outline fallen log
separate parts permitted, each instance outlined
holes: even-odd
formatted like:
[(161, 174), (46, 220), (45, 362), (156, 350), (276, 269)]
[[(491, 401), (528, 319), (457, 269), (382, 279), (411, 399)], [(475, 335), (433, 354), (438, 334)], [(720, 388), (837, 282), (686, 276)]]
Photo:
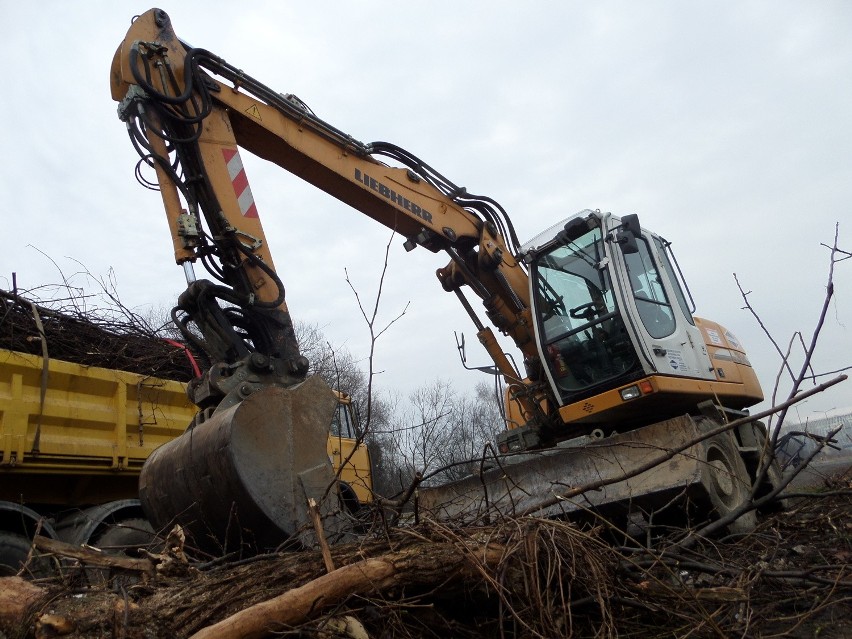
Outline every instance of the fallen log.
[(387, 554), (378, 558), (366, 559), (337, 569), (272, 599), (260, 603), (243, 610), (194, 634), (191, 639), (260, 639), (276, 631), (297, 625), (317, 616), (330, 607), (353, 595), (377, 595), (394, 587), (413, 584), (436, 584), (459, 579), (482, 578), (482, 567), (496, 565), (505, 555), (505, 547), (493, 544), (485, 544), (478, 547), (447, 544), (437, 544), (426, 552), (420, 547)]
[(19, 577), (1, 577), (0, 582), (0, 636), (15, 636), (20, 629), (28, 626), (29, 619), (47, 598), (48, 594), (47, 590)]
[(104, 568), (115, 568), (152, 574), (154, 570), (154, 563), (148, 558), (133, 558), (120, 555), (113, 555), (94, 548), (75, 545), (38, 535), (34, 539), (34, 545), (40, 551), (70, 558), (76, 559), (82, 563), (92, 566)]

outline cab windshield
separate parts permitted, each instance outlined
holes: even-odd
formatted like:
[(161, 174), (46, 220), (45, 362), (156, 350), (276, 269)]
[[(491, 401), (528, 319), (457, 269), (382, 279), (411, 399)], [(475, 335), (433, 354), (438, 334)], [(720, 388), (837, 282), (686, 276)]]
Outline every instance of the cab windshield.
[(539, 255), (534, 263), (533, 274), (535, 285), (537, 314), (546, 362), (565, 402), (579, 394), (587, 394), (600, 384), (635, 372), (640, 366), (621, 317), (617, 310), (609, 274), (601, 230), (596, 227), (577, 238)]

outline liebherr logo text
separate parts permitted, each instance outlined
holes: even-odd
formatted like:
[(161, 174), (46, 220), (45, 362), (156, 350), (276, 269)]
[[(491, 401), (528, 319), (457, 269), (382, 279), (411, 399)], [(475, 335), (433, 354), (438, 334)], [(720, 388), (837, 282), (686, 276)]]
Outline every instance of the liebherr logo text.
[(359, 169), (355, 169), (355, 179), (395, 204), (427, 222), (432, 223), (432, 214), (375, 179), (366, 174), (362, 174)]

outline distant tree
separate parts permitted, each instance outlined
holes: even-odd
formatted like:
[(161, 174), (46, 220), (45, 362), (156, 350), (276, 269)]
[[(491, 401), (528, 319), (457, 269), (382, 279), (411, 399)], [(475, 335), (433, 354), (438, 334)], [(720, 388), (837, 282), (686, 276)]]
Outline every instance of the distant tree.
[[(301, 352), (310, 362), (309, 374), (318, 375), (324, 379), (329, 386), (345, 393), (351, 397), (362, 434), (370, 452), (373, 469), (373, 489), (378, 495), (389, 497), (398, 491), (397, 468), (392, 449), (388, 449), (385, 434), (392, 431), (392, 422), (395, 406), (391, 398), (375, 388), (368, 389), (367, 374), (362, 367), (363, 363), (345, 348), (332, 345), (317, 325), (296, 322), (295, 329)], [(366, 426), (367, 405), (370, 391), (372, 395), (369, 432), (364, 432)]]
[(437, 379), (430, 384), (419, 388), (410, 394), (405, 405), (400, 407), (398, 401), (392, 419), (393, 425), (389, 430), (372, 432), (382, 449), (383, 463), (383, 476), (396, 493), (409, 485), (416, 474), (425, 475), (441, 470), (440, 481), (457, 479), (474, 472), (487, 444), (494, 441), (497, 432), (503, 428), (499, 402), (493, 390), (486, 384), (479, 384), (473, 393), (459, 393), (448, 380)]
[(315, 324), (296, 322), (294, 327), (301, 353), (310, 361), (309, 374), (321, 376), (330, 387), (341, 391), (356, 399), (366, 390), (366, 376), (361, 368), (358, 360), (345, 348), (332, 345), (319, 327)]

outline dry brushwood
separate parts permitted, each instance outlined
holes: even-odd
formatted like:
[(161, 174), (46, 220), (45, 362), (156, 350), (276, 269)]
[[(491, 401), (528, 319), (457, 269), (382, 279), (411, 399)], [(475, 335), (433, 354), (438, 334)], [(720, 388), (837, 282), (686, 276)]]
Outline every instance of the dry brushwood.
[[(331, 617), (351, 616), (366, 628), (370, 636), (419, 636), (431, 625), (453, 636), (497, 636), (480, 633), (506, 626), (525, 636), (558, 636), (575, 623), (569, 603), (575, 599), (583, 601), (598, 625), (612, 626), (607, 610), (614, 556), (595, 531), (582, 531), (568, 523), (526, 518), (498, 528), (454, 529), (434, 524), (394, 532), (383, 539), (333, 549), (336, 570), (326, 574), (321, 553), (283, 553), (195, 572), (179, 579), (157, 576), (157, 581), (132, 586), (127, 592), (133, 606), (119, 636), (135, 637), (143, 625), (150, 637), (261, 637), (328, 624)], [(112, 609), (116, 593), (92, 588), (79, 598), (57, 586), (51, 610), (77, 627), (107, 631), (114, 620), (96, 617)]]
[(333, 628), (359, 628), (375, 639), (386, 637), (628, 637), (636, 639), (665, 636), (720, 637), (841, 637), (852, 609), (852, 491), (848, 482), (835, 484), (834, 490), (802, 500), (792, 510), (766, 518), (752, 534), (702, 540), (691, 548), (673, 550), (665, 537), (639, 541), (604, 524), (586, 530), (564, 521), (519, 516), (490, 527), (458, 528), (427, 522), (411, 529), (391, 531), (382, 537), (331, 549), (336, 570), (327, 574), (321, 552), (277, 553), (174, 575), (160, 575), (137, 585), (74, 590), (74, 581), (41, 582), (50, 595), (49, 612), (75, 629), (68, 637), (142, 638), (165, 637), (346, 637)]
[(0, 348), (42, 356), (46, 353), (49, 358), (187, 382), (198, 374), (191, 364), (194, 359), (201, 366), (200, 354), (192, 352), (161, 330), (153, 329), (137, 315), (121, 306), (113, 297), (111, 307), (86, 311), (80, 299), (40, 300), (0, 290)]

